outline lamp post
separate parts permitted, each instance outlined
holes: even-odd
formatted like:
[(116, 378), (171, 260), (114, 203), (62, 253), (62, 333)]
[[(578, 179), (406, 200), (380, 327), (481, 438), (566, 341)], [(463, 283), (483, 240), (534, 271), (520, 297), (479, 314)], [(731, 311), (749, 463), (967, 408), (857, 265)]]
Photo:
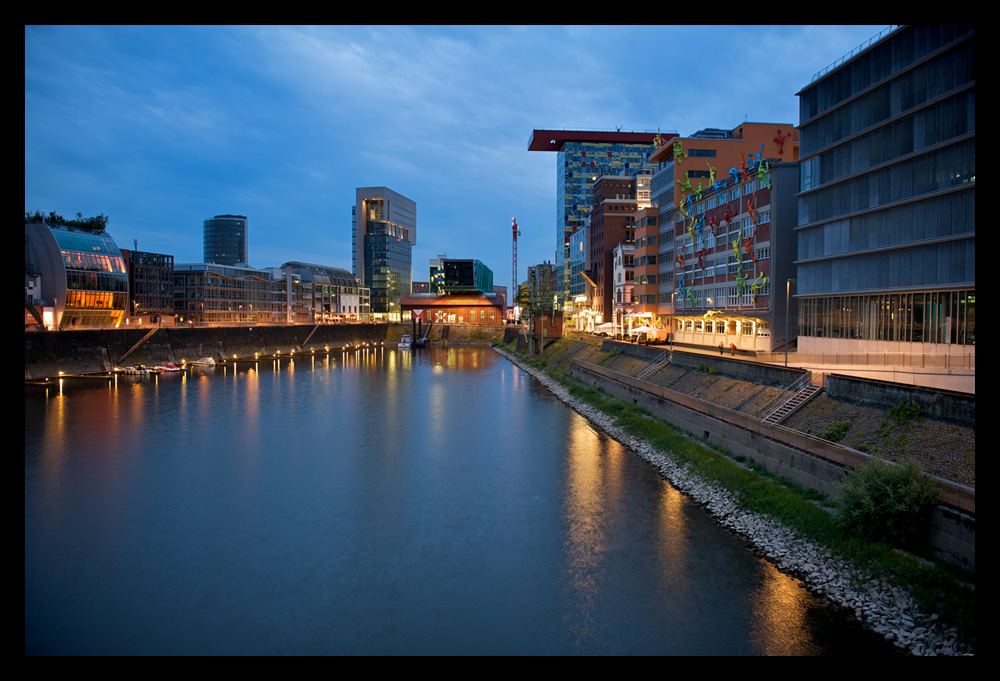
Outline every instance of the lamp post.
[(786, 298), (785, 321), (785, 360), (784, 365), (787, 369), (788, 355), (789, 336), (788, 333), (788, 322), (790, 314), (790, 285), (793, 281), (797, 283), (797, 279), (789, 278), (786, 282)]
[(673, 291), (671, 294), (671, 305), (668, 330), (668, 335), (670, 339), (670, 345), (669, 343), (671, 359), (672, 362), (672, 350), (674, 330), (674, 315), (675, 309), (674, 307), (677, 291)]

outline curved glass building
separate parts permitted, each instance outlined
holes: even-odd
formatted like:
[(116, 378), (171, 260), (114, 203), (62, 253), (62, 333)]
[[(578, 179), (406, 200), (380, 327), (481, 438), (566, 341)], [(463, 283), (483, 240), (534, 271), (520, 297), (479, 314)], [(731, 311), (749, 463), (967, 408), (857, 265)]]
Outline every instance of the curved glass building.
[(25, 258), (26, 270), (38, 275), (41, 283), (41, 305), (53, 315), (45, 323), (54, 327), (76, 326), (119, 326), (126, 313), (128, 302), (128, 279), (124, 260), (114, 240), (105, 232), (96, 233), (57, 225), (51, 226), (43, 222), (25, 222)]
[(231, 266), (248, 264), (247, 254), (248, 250), (248, 237), (247, 220), (246, 216), (225, 214), (216, 216), (203, 222), (203, 262)]

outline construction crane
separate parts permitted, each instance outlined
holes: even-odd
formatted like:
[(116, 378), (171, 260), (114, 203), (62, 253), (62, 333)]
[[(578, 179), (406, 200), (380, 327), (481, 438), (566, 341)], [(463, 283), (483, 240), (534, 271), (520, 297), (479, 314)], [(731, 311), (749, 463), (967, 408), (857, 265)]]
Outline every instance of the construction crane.
[(512, 303), (516, 298), (518, 288), (517, 279), (517, 238), (520, 232), (515, 218), (512, 218), (512, 231), (513, 237), (512, 278), (511, 301)]

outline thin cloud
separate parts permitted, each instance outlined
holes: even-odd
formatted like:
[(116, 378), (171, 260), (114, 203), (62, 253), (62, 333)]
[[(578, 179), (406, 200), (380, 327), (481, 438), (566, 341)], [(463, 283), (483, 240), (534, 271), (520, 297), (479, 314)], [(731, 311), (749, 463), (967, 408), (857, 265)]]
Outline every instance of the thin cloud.
[(510, 218), (523, 225), (518, 257), (523, 278), (525, 265), (553, 259), (555, 251), (556, 155), (526, 151), (533, 127), (663, 130), (688, 134), (705, 127), (732, 127), (745, 119), (797, 123), (797, 92), (820, 70), (880, 30), (872, 27), (565, 26), (81, 27), (25, 27), (25, 210), (111, 215), (110, 233), (126, 247), (137, 237), (143, 249), (173, 254), (180, 263), (200, 260), (202, 220), (220, 212), (237, 212), (250, 218), (251, 264), (264, 267), (295, 259), (341, 266), (350, 263), (350, 214), (356, 186), (386, 185), (418, 203), (418, 242), (413, 259), (414, 279), (422, 279), (429, 259), (440, 253), (483, 259), (494, 271), (496, 283), (510, 285)]

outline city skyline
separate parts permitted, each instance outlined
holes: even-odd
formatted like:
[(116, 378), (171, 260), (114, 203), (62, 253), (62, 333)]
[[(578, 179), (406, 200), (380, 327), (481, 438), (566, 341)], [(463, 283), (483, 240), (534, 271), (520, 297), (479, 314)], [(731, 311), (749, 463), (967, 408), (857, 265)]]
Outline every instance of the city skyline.
[(408, 27), (404, 26), (262, 27), (25, 27), (25, 211), (109, 216), (108, 231), (121, 247), (171, 254), (178, 263), (202, 261), (202, 222), (225, 212), (248, 216), (250, 266), (268, 267), (295, 260), (351, 269), (351, 213), (356, 187), (387, 186), (417, 202), (421, 236), (412, 253), (415, 281), (436, 256), (479, 259), (495, 273), (497, 285), (510, 286), (511, 218), (518, 221), (518, 279), (527, 278), (527, 266), (555, 260), (556, 155), (527, 152), (527, 141), (534, 128), (657, 131), (689, 135), (703, 127), (733, 127), (744, 121), (798, 123), (798, 92), (819, 72), (887, 27), (883, 26), (532, 26)]

